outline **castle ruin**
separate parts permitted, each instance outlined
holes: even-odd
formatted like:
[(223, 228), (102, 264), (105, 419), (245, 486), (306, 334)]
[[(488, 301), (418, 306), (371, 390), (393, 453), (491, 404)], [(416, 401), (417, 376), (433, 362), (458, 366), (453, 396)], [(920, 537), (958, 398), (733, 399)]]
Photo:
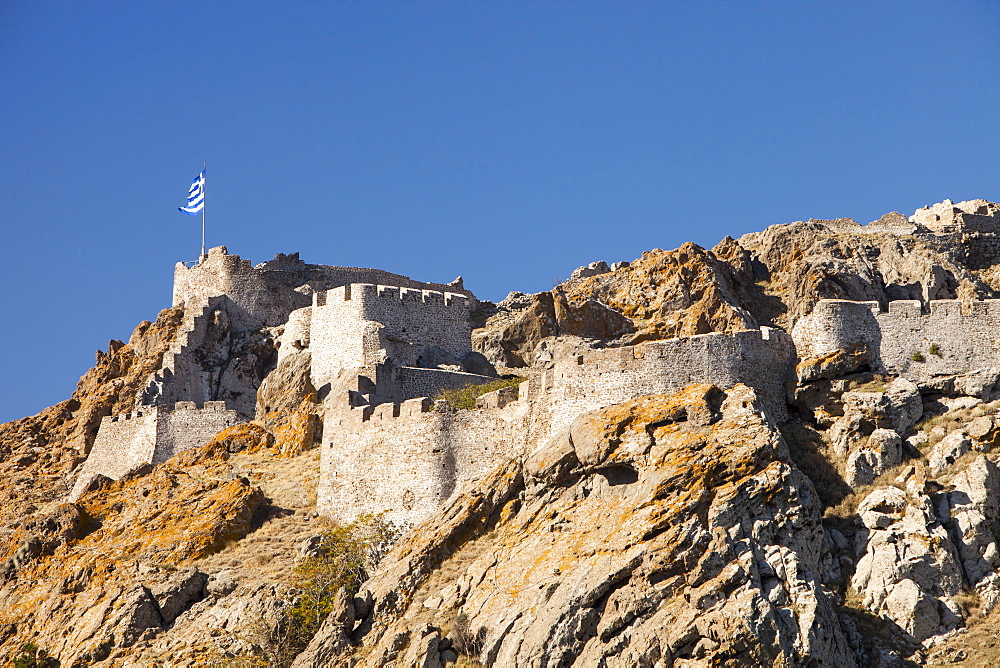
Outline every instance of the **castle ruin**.
[[(193, 266), (178, 263), (174, 273), (173, 305), (184, 307), (184, 321), (177, 338), (131, 414), (105, 418), (73, 492), (75, 499), (97, 474), (115, 479), (206, 441), (223, 428), (255, 418), (259, 371), (298, 353), (309, 353), (311, 379), (324, 404), (317, 507), (320, 513), (346, 522), (364, 512), (385, 512), (391, 521), (417, 524), (463, 485), (506, 459), (527, 456), (566, 430), (580, 414), (647, 394), (675, 392), (692, 383), (711, 383), (725, 390), (741, 383), (753, 388), (770, 418), (784, 421), (797, 359), (819, 358), (842, 349), (861, 351), (869, 368), (922, 382), (1000, 364), (1000, 299), (962, 304), (953, 300), (893, 301), (888, 303), (823, 300), (788, 333), (775, 328), (708, 334), (615, 347), (569, 338), (543, 341), (536, 363), (518, 389), (508, 388), (480, 397), (476, 409), (458, 410), (429, 398), (442, 389), (485, 383), (497, 375), (485, 357), (472, 351), (470, 315), (476, 301), (458, 279), (450, 284), (424, 283), (381, 270), (305, 264), (295, 253), (255, 266), (219, 246)], [(907, 217), (892, 213), (864, 227), (850, 220), (820, 221), (834, 232), (914, 234), (929, 243), (967, 243), (972, 263), (977, 252), (995, 257), (1000, 248), (1000, 207), (980, 200), (956, 204), (946, 201)]]

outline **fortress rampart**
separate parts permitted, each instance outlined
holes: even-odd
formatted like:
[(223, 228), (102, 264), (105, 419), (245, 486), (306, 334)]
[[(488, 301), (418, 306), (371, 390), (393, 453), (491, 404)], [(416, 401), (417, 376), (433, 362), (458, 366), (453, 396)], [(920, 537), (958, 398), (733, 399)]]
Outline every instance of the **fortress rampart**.
[(184, 320), (176, 338), (165, 355), (160, 368), (149, 379), (145, 390), (140, 398), (141, 405), (171, 406), (178, 402), (193, 401), (199, 404), (217, 400), (225, 401), (246, 420), (253, 419), (255, 408), (257, 387), (255, 378), (245, 369), (228, 361), (227, 343), (232, 327), (227, 298), (223, 296), (208, 297), (204, 302), (189, 302), (185, 308)]
[(202, 445), (220, 431), (241, 421), (235, 411), (226, 409), (225, 402), (206, 402), (202, 407), (193, 402), (179, 402), (171, 409), (155, 406), (143, 407), (129, 414), (104, 417), (90, 453), (71, 491), (70, 500), (76, 500), (97, 474), (116, 480), (146, 464), (159, 464), (180, 452)]
[(505, 407), (453, 411), (444, 406), (434, 407), (427, 398), (417, 398), (397, 404), (383, 404), (374, 407), (344, 408), (329, 411), (325, 420), (317, 510), (323, 514), (347, 523), (363, 512), (385, 512), (387, 519), (399, 523), (417, 523), (432, 513), (462, 484), (480, 477), (499, 462), (524, 452), (532, 432), (531, 407), (525, 400)]
[(311, 305), (312, 293), (351, 283), (370, 283), (422, 290), (450, 291), (472, 297), (459, 280), (450, 285), (415, 281), (408, 277), (376, 269), (314, 265), (303, 262), (297, 253), (288, 255), (278, 254), (275, 259), (255, 266), (238, 255), (230, 255), (225, 245), (211, 249), (194, 267), (178, 262), (174, 269), (173, 306), (191, 302), (200, 303), (209, 297), (226, 296), (232, 303), (235, 312), (230, 314), (242, 330), (283, 324), (293, 310)]
[(624, 348), (592, 349), (583, 344), (559, 342), (548, 350), (548, 366), (540, 377), (521, 384), (518, 399), (513, 403), (482, 396), (481, 407), (471, 410), (432, 409), (429, 400), (420, 398), (402, 402), (350, 408), (333, 397), (325, 415), (318, 499), (318, 511), (346, 522), (364, 512), (384, 512), (395, 521), (418, 522), (436, 509), (455, 489), (506, 459), (528, 454), (565, 428), (581, 413), (651, 393), (671, 393), (695, 382), (713, 383), (725, 389), (742, 382), (755, 388), (773, 418), (785, 419), (786, 383), (790, 380), (795, 361), (791, 337), (779, 330), (766, 328), (730, 334), (718, 333), (646, 343)]
[(367, 284), (350, 284), (316, 294), (310, 317), (309, 339), (312, 344), (313, 376), (317, 387), (335, 377), (341, 370), (374, 365), (391, 359), (399, 366), (420, 366), (424, 361), (421, 357), (426, 348), (437, 347), (458, 358), (471, 350), (470, 298), (462, 294)]
[(818, 357), (841, 348), (869, 349), (872, 367), (919, 381), (935, 377), (965, 373), (988, 366), (1000, 366), (1000, 300), (985, 300), (971, 303), (965, 312), (959, 300), (932, 300), (926, 313), (920, 301), (904, 300), (889, 302), (887, 310), (881, 310), (877, 302), (854, 302), (839, 300), (821, 300), (811, 314), (803, 318), (795, 325), (792, 334), (799, 356), (803, 358)]
[(643, 343), (635, 346), (601, 349), (567, 346), (554, 351), (551, 366), (542, 376), (540, 392), (548, 396), (554, 407), (550, 432), (557, 433), (580, 413), (627, 400), (646, 394), (673, 393), (693, 383), (712, 383), (725, 390), (741, 382), (755, 388), (772, 419), (786, 420), (786, 387), (795, 364), (794, 347), (790, 337), (781, 330), (763, 327), (758, 329), (731, 333), (712, 333)]

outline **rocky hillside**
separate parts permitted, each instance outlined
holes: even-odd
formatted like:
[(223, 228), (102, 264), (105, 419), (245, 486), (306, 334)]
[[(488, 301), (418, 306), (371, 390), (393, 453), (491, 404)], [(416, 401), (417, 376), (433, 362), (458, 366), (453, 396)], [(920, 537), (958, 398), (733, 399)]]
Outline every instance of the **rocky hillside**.
[[(24, 665), (568, 666), (987, 665), (1000, 630), (1000, 369), (983, 366), (970, 373), (918, 382), (879, 373), (861, 344), (818, 357), (800, 356), (787, 422), (778, 424), (748, 387), (691, 386), (675, 395), (651, 395), (584, 414), (535, 453), (506, 463), (456, 493), (434, 517), (409, 531), (385, 554), (391, 530), (375, 541), (355, 528), (334, 528), (314, 513), (321, 408), (306, 351), (288, 354), (274, 364), (275, 327), (228, 338), (205, 359), (217, 367), (252, 363), (257, 395), (254, 421), (226, 430), (204, 445), (114, 482), (100, 478), (73, 504), (65, 496), (94, 440), (102, 416), (132, 411), (175, 338), (185, 314), (172, 308), (138, 327), (128, 343), (112, 341), (66, 402), (0, 428), (0, 661)], [(790, 331), (820, 300), (975, 299), (1000, 297), (1000, 259), (984, 252), (983, 234), (919, 229), (897, 213), (863, 227), (849, 220), (798, 222), (723, 241), (710, 250), (688, 243), (675, 250), (650, 250), (631, 263), (592, 263), (553, 290), (480, 305), (474, 343), (492, 363), (527, 376), (542, 373), (547, 359), (535, 351), (554, 337), (581, 337), (603, 347), (769, 325)], [(997, 216), (998, 205), (976, 201), (974, 210)]]

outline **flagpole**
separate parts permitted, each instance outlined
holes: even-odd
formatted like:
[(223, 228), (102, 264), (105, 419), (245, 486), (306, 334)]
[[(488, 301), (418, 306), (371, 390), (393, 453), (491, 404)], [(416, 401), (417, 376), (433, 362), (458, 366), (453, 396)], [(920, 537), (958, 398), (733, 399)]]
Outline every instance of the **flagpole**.
[(204, 182), (202, 187), (203, 189), (202, 217), (202, 229), (201, 250), (200, 261), (204, 260), (205, 256), (205, 210), (207, 202), (207, 162), (203, 162), (203, 176)]

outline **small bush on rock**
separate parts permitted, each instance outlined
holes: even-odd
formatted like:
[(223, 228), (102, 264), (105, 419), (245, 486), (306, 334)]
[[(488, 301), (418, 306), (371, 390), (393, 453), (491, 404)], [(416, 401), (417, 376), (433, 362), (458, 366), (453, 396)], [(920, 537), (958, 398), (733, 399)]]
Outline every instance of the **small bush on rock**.
[(306, 559), (294, 569), (300, 596), (289, 612), (289, 642), (300, 651), (309, 643), (322, 623), (332, 610), (336, 592), (343, 587), (352, 597), (374, 568), (400, 536), (401, 529), (383, 519), (383, 515), (363, 515), (347, 526), (338, 526), (323, 533), (316, 554)]
[(16, 668), (48, 668), (59, 665), (58, 661), (48, 656), (47, 652), (31, 642), (27, 642), (22, 645), (17, 656), (11, 657), (11, 664)]

